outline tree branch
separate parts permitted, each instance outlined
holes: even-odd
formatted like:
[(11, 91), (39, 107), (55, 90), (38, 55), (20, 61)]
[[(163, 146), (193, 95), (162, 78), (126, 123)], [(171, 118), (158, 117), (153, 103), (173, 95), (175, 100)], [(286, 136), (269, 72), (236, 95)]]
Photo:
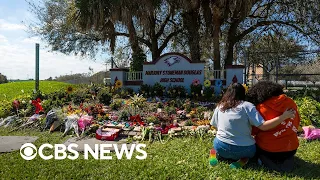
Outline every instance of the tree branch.
[(242, 39), (243, 37), (252, 32), (259, 27), (263, 26), (267, 26), (273, 24), (284, 25), (289, 26), (295, 29), (301, 33), (308, 36), (308, 34), (307, 34), (302, 30), (304, 29), (302, 29), (296, 25), (292, 23), (283, 21), (274, 20), (272, 21), (260, 21), (258, 22), (254, 25), (244, 31), (240, 34), (236, 36), (236, 41), (238, 41)]
[(162, 52), (163, 51), (165, 47), (167, 47), (168, 42), (172, 39), (171, 38), (177, 35), (182, 32), (184, 31), (181, 29), (178, 30), (173, 32), (168, 35), (163, 42), (159, 49), (159, 52)]
[[(148, 41), (140, 37), (137, 37), (138, 41), (144, 44), (150, 48), (152, 47), (152, 46), (151, 42)], [(116, 31), (115, 36), (121, 36), (128, 37), (131, 36), (127, 33), (123, 33), (117, 32)]]
[(171, 8), (170, 11), (161, 25), (159, 30), (156, 34), (157, 39), (163, 34), (165, 27), (170, 19), (170, 18), (172, 14), (173, 10), (172, 9), (174, 8)]

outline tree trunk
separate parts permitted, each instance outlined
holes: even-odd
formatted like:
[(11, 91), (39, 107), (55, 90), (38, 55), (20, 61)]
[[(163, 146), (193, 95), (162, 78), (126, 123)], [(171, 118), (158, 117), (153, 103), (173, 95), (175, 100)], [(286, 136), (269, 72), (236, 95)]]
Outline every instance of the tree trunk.
[(152, 59), (153, 60), (157, 59), (160, 55), (160, 53), (158, 45), (158, 38), (156, 34), (156, 27), (155, 23), (156, 21), (153, 17), (153, 15), (149, 17), (149, 21), (150, 27), (149, 36), (151, 41), (151, 45)]
[(233, 22), (232, 23), (229, 29), (228, 34), (226, 52), (225, 62), (225, 66), (232, 65), (233, 63), (234, 47), (235, 45), (239, 40), (236, 33), (237, 33), (237, 29), (239, 25), (240, 21), (238, 20), (237, 20)]
[(234, 45), (236, 44), (232, 41), (228, 41), (227, 44), (227, 51), (225, 61), (225, 66), (232, 65), (233, 63)]
[(219, 70), (221, 69), (221, 65), (220, 48), (220, 22), (218, 21), (214, 21), (215, 24), (214, 25), (213, 36), (213, 40), (214, 54), (213, 53), (214, 57), (214, 68), (215, 70)]
[(193, 9), (183, 13), (183, 23), (187, 31), (187, 35), (188, 43), (190, 50), (191, 58), (192, 62), (200, 62), (200, 58), (201, 58), (199, 41), (200, 41), (199, 29), (200, 25), (198, 20), (199, 18), (199, 16), (198, 9)]
[(146, 57), (139, 45), (139, 42), (137, 37), (136, 30), (133, 23), (132, 17), (131, 17), (128, 23), (129, 39), (130, 44), (132, 49), (132, 61), (130, 66), (130, 70), (133, 71), (142, 71), (143, 69), (143, 63), (145, 62), (146, 58)]
[(136, 30), (133, 23), (132, 17), (131, 17), (128, 23), (129, 39), (130, 44), (134, 55), (135, 54), (136, 54), (141, 52), (141, 48), (140, 48), (136, 32)]

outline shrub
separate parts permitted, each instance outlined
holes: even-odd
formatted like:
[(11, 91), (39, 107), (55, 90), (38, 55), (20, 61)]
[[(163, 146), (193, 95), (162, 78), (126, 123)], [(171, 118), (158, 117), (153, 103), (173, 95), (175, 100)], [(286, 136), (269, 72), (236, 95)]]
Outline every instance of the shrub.
[(306, 96), (308, 97), (299, 98), (294, 101), (297, 103), (298, 109), (301, 119), (301, 126), (308, 126), (313, 124), (314, 125), (320, 125), (320, 103), (310, 97)]
[(130, 114), (128, 110), (122, 110), (119, 114), (119, 118), (118, 119), (122, 121), (128, 121), (128, 119), (130, 116)]
[(189, 120), (185, 122), (185, 126), (193, 126), (195, 124), (191, 121), (193, 120)]
[(159, 124), (159, 122), (160, 122), (156, 116), (149, 116), (145, 119), (148, 124), (150, 123)]
[(124, 91), (125, 89), (125, 93), (126, 91), (128, 95), (133, 95), (134, 94), (134, 90), (131, 88), (125, 88)]
[(204, 97), (206, 100), (206, 101), (210, 101), (213, 100), (214, 96), (213, 97), (214, 93), (214, 87), (205, 87), (203, 91)]
[(163, 108), (164, 106), (162, 102), (157, 102), (156, 108)]
[(202, 106), (198, 106), (196, 109), (196, 117), (200, 119), (204, 119), (204, 112), (207, 111), (207, 108)]
[(97, 95), (97, 97), (100, 103), (107, 105), (110, 105), (112, 97), (112, 95), (108, 90), (107, 88), (103, 88), (101, 89), (100, 89)]
[(140, 94), (146, 95), (145, 96), (150, 94), (151, 92), (151, 86), (146, 84), (143, 84), (140, 86), (139, 93)]
[(201, 96), (202, 85), (200, 84), (197, 85), (191, 84), (190, 88), (191, 86), (191, 94), (195, 97), (198, 93), (198, 96)]
[(170, 115), (172, 114), (176, 114), (176, 108), (172, 106), (166, 106), (165, 109), (166, 113)]
[(141, 109), (145, 107), (146, 105), (146, 99), (142, 96), (144, 95), (133, 95), (135, 96), (131, 97), (131, 100), (130, 105), (135, 108)]
[(118, 99), (116, 100), (114, 100), (110, 105), (110, 107), (114, 110), (119, 110), (121, 108), (122, 104), (122, 100)]
[(154, 84), (154, 86), (152, 86), (151, 90), (151, 94), (154, 96), (158, 96), (160, 97), (161, 95), (162, 97), (165, 91), (165, 87), (161, 85), (161, 84), (157, 82), (157, 83)]
[(186, 92), (187, 92), (184, 86), (171, 86), (173, 87), (169, 87), (167, 93), (168, 91), (168, 96), (171, 98), (182, 97), (182, 98), (186, 97)]
[(11, 115), (12, 109), (12, 102), (4, 100), (2, 102), (1, 100), (0, 107), (0, 118), (4, 118), (10, 115)]
[(89, 94), (91, 96), (89, 93), (89, 90), (86, 88), (78, 88), (71, 94), (67, 96), (70, 96), (72, 102), (76, 104), (79, 104), (84, 102), (87, 96), (88, 98)]

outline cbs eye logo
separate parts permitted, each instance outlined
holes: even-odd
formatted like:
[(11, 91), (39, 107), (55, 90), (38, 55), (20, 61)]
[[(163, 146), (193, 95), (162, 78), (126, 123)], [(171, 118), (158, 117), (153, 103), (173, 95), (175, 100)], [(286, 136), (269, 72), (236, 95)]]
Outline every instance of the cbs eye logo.
[(35, 145), (31, 143), (27, 143), (23, 145), (22, 145), (20, 149), (20, 154), (23, 159), (27, 160), (31, 160), (35, 158), (37, 154), (37, 149)]

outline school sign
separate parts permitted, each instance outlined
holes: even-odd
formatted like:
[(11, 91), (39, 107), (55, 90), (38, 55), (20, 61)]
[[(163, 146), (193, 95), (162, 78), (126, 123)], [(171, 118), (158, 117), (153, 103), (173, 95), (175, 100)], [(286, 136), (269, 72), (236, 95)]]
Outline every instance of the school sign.
[(145, 62), (143, 66), (143, 71), (139, 72), (129, 72), (129, 69), (111, 69), (111, 84), (114, 84), (116, 80), (122, 81), (125, 87), (128, 87), (138, 91), (138, 90), (142, 84), (153, 85), (156, 83), (160, 83), (162, 85), (166, 87), (175, 86), (183, 86), (187, 89), (190, 89), (190, 84), (191, 86), (193, 80), (197, 79), (202, 83), (207, 79), (211, 80), (213, 86), (215, 85), (215, 81), (222, 81), (224, 86), (229, 85), (235, 78), (238, 82), (243, 83), (244, 67), (238, 65), (230, 66), (223, 70), (205, 71), (205, 63), (203, 62), (197, 63), (193, 62), (187, 57), (181, 54), (177, 53), (168, 53), (161, 56), (157, 59), (151, 62)]
[(158, 82), (162, 85), (168, 87), (168, 86), (181, 85), (186, 87), (190, 85), (194, 79), (199, 79), (202, 83), (204, 80), (204, 67), (205, 63), (192, 63), (191, 60), (184, 56), (174, 53), (170, 53), (162, 56), (156, 60), (150, 63), (145, 63), (143, 67), (143, 84), (153, 85)]

